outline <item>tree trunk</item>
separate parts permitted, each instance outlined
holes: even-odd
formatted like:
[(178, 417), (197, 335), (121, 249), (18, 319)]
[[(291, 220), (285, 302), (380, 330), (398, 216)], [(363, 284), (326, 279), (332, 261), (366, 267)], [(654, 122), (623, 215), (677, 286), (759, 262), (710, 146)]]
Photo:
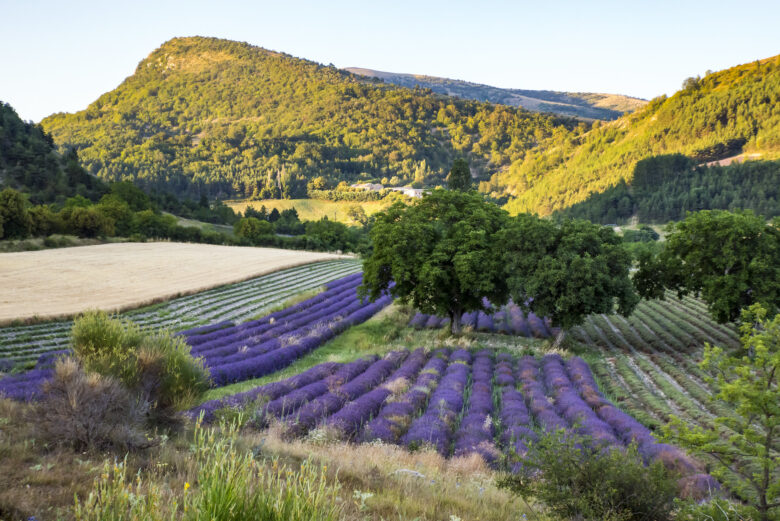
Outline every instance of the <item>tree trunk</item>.
[(456, 311), (451, 310), (449, 314), (451, 322), (451, 333), (454, 335), (459, 335), (461, 332), (461, 326), (460, 321), (461, 317), (461, 313)]
[(564, 329), (561, 329), (556, 336), (552, 346), (554, 348), (558, 348), (563, 340), (565, 336), (565, 332), (566, 333)]

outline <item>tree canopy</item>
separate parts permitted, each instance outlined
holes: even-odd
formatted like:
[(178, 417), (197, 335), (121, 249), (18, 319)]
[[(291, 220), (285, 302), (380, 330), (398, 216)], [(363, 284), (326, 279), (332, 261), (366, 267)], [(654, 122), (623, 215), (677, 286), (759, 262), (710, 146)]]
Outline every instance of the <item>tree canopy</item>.
[(377, 215), (370, 233), (374, 251), (364, 263), (364, 286), (373, 299), (388, 289), (403, 302), (410, 302), (423, 313), (450, 316), (452, 333), (459, 333), (461, 313), (503, 305), (512, 297), (517, 304), (549, 318), (557, 325), (568, 328), (582, 321), (590, 313), (630, 313), (639, 300), (628, 275), (632, 259), (613, 230), (583, 221), (567, 221), (560, 224), (525, 214), (512, 218), (474, 191), (435, 190), (410, 207), (398, 204)]
[(499, 233), (497, 239), (503, 252), (503, 266), (511, 297), (519, 305), (551, 319), (553, 323), (566, 329), (581, 322), (588, 315), (594, 313), (611, 313), (616, 309), (624, 315), (629, 315), (640, 299), (634, 291), (629, 272), (633, 259), (623, 245), (622, 239), (612, 229), (583, 221), (565, 221), (559, 224), (530, 215), (520, 214), (510, 220), (507, 227)]
[(460, 332), (460, 318), (463, 312), (485, 309), (484, 298), (497, 305), (506, 302), (508, 290), (503, 273), (501, 248), (495, 237), (506, 221), (506, 213), (474, 192), (435, 190), (410, 207), (398, 202), (377, 216), (370, 233), (373, 244), (373, 253), (364, 261), (364, 287), (372, 298), (377, 298), (387, 289), (403, 302), (410, 302), (422, 312), (450, 316), (452, 333)]
[(472, 188), (472, 178), (470, 169), (467, 161), (462, 158), (457, 158), (454, 162), (447, 178), (447, 185), (450, 190), (459, 190), (464, 191)]
[(647, 157), (637, 163), (630, 184), (623, 181), (601, 193), (592, 194), (586, 200), (555, 213), (560, 216), (585, 219), (606, 224), (619, 224), (627, 222), (635, 216), (641, 222), (665, 223), (684, 219), (687, 212), (711, 209), (733, 210), (738, 209), (749, 209), (767, 218), (780, 216), (780, 160), (754, 160), (733, 163), (727, 166), (696, 166), (696, 161), (680, 154)]
[(9, 239), (22, 239), (28, 237), (32, 229), (32, 221), (26, 207), (26, 203), (23, 195), (17, 191), (9, 188), (0, 191), (0, 238)]
[(534, 212), (545, 215), (587, 199), (591, 194), (602, 192), (617, 185), (621, 180), (630, 184), (635, 166), (639, 160), (655, 155), (674, 153), (684, 154), (701, 163), (731, 156), (743, 152), (776, 152), (780, 148), (780, 55), (705, 75), (698, 81), (695, 88), (686, 88), (669, 97), (663, 96), (652, 100), (646, 106), (611, 123), (597, 125), (591, 131), (578, 135), (560, 130), (541, 140), (539, 145), (480, 185), (481, 190), (497, 198), (516, 194), (506, 207), (511, 213)]
[(706, 302), (713, 318), (721, 323), (739, 319), (742, 309), (758, 302), (763, 303), (771, 314), (777, 313), (780, 302), (780, 229), (778, 221), (770, 224), (748, 211), (732, 212), (713, 210), (692, 213), (682, 222), (669, 224), (669, 233), (664, 247), (658, 255), (645, 254), (639, 258), (639, 269), (634, 279), (638, 291), (644, 298), (663, 298), (665, 290), (675, 290), (679, 295), (696, 294)]

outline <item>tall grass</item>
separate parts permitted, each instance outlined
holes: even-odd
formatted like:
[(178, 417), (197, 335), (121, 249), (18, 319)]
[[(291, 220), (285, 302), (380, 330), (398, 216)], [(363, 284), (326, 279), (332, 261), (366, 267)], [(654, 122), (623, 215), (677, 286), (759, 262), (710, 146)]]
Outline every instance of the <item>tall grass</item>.
[(325, 468), (305, 459), (297, 469), (279, 464), (277, 459), (257, 460), (251, 452), (239, 450), (237, 443), (238, 430), (235, 424), (218, 428), (203, 428), (199, 422), (195, 428), (191, 451), (194, 462), (194, 472), (184, 486), (174, 490), (164, 485), (168, 481), (157, 479), (154, 472), (129, 476), (124, 463), (106, 463), (103, 472), (95, 480), (93, 489), (84, 501), (76, 500), (74, 511), (76, 521), (122, 521), (126, 520), (155, 521), (179, 519), (190, 521), (247, 521), (251, 520), (284, 521), (330, 521), (338, 518), (340, 510), (336, 500), (340, 485), (327, 482)]

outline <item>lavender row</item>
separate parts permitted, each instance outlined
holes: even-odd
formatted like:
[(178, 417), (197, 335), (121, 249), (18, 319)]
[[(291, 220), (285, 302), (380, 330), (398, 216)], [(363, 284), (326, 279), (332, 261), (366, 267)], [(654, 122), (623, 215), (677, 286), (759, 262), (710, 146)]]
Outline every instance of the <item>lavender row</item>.
[(616, 449), (635, 443), (646, 462), (659, 461), (683, 474), (681, 486), (691, 488), (703, 483), (710, 488), (718, 484), (683, 452), (675, 447), (657, 442), (648, 429), (609, 402), (600, 392), (587, 363), (576, 356), (565, 362), (559, 355), (548, 355), (540, 359), (525, 355), (518, 360), (506, 353), (494, 355), (486, 349), (473, 355), (464, 350), (455, 351), (439, 350), (429, 355), (419, 349), (411, 353), (394, 351), (382, 359), (372, 357), (345, 364), (322, 364), (295, 377), (215, 402), (204, 404), (193, 413), (204, 411), (208, 417), (217, 407), (240, 407), (257, 400), (268, 401), (260, 410), (256, 424), (263, 426), (273, 419), (284, 420), (288, 434), (301, 435), (320, 425), (339, 431), (343, 438), (364, 441), (380, 440), (413, 448), (429, 445), (445, 456), (463, 456), (477, 452), (494, 467), (506, 462), (514, 472), (519, 470), (529, 446), (538, 439), (539, 433), (560, 430), (575, 431), (588, 437), (595, 446)]
[[(560, 330), (551, 326), (549, 319), (541, 319), (532, 312), (526, 314), (515, 304), (511, 302), (492, 314), (488, 314), (482, 311), (464, 313), (461, 318), (462, 327), (467, 327), (477, 331), (504, 334), (527, 337), (546, 338), (553, 336)], [(449, 325), (450, 319), (421, 313), (416, 313), (411, 319), (408, 325), (416, 329), (438, 329)]]
[(402, 444), (411, 448), (428, 445), (433, 447), (441, 454), (445, 456), (449, 455), (453, 434), (464, 405), (464, 392), (468, 383), (472, 358), (470, 353), (465, 350), (458, 350), (451, 355), (451, 362), (439, 384), (431, 396), (425, 413), (413, 421), (408, 431), (401, 439)]
[(246, 322), (226, 328), (187, 336), (187, 340), (195, 352), (203, 351), (229, 343), (233, 341), (252, 337), (263, 332), (272, 327), (278, 322), (287, 322), (282, 319), (299, 314), (303, 311), (312, 308), (316, 310), (337, 301), (342, 297), (350, 294), (349, 290), (357, 287), (357, 283), (351, 287), (338, 286), (334, 289), (330, 289), (295, 305), (275, 312), (256, 320)]
[(220, 386), (230, 383), (264, 376), (284, 368), (302, 356), (312, 351), (348, 328), (366, 321), (383, 308), (393, 302), (390, 296), (384, 296), (372, 303), (347, 308), (351, 312), (344, 316), (335, 313), (299, 330), (304, 336), (298, 337), (290, 335), (282, 340), (274, 339), (267, 342), (273, 347), (265, 351), (258, 349), (252, 352), (252, 356), (226, 362), (222, 359), (205, 357), (215, 386)]
[(389, 353), (386, 357), (373, 363), (362, 374), (306, 404), (295, 413), (287, 418), (287, 433), (294, 435), (301, 435), (306, 433), (324, 419), (342, 409), (346, 403), (363, 396), (380, 384), (393, 372), (408, 355), (408, 351), (402, 350)]
[[(267, 375), (286, 367), (299, 358), (309, 353), (351, 326), (364, 322), (390, 303), (393, 299), (386, 295), (374, 302), (358, 299), (357, 288), (363, 276), (359, 273), (331, 282), (324, 293), (251, 323), (232, 326), (225, 322), (209, 327), (203, 327), (194, 332), (185, 333), (186, 338), (196, 344), (192, 349), (193, 355), (203, 357), (205, 364), (210, 370), (213, 384), (217, 386)], [(18, 400), (30, 400), (39, 397), (42, 383), (52, 376), (49, 367), (53, 361), (53, 356), (44, 356), (34, 371), (0, 378), (0, 394)], [(220, 339), (229, 336), (227, 342)], [(53, 355), (64, 354), (60, 350)]]
[(440, 350), (435, 352), (422, 369), (410, 389), (405, 392), (398, 400), (384, 404), (375, 418), (364, 426), (360, 440), (365, 441), (379, 440), (389, 443), (396, 443), (401, 436), (405, 434), (414, 418), (418, 416), (428, 402), (429, 397), (438, 384), (447, 367), (449, 355), (449, 350)]
[(472, 370), (471, 387), (468, 408), (461, 422), (455, 437), (454, 456), (463, 456), (475, 452), (481, 455), (488, 464), (495, 464), (499, 458), (499, 452), (494, 442), (495, 432), (493, 393), (493, 363), (490, 351), (484, 350), (475, 354)]
[(427, 355), (423, 349), (418, 349), (411, 353), (404, 363), (387, 379), (385, 384), (376, 388), (344, 406), (341, 410), (331, 415), (326, 423), (330, 428), (338, 430), (342, 437), (351, 439), (357, 435), (364, 424), (371, 418), (377, 414), (384, 403), (395, 391), (408, 387), (408, 382), (420, 372), (427, 359)]

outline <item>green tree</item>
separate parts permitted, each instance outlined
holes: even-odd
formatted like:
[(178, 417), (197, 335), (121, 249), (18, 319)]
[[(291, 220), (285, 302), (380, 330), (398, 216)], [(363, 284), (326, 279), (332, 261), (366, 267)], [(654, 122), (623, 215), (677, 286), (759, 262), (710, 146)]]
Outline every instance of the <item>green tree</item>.
[(126, 201), (112, 193), (102, 197), (99, 203), (94, 207), (101, 213), (114, 221), (115, 225), (115, 233), (120, 236), (129, 236), (132, 232), (134, 217), (134, 213)]
[(462, 158), (457, 158), (454, 161), (451, 169), (447, 178), (448, 188), (451, 190), (458, 190), (463, 191), (472, 189), (472, 178), (468, 162)]
[(95, 238), (114, 235), (115, 228), (113, 219), (102, 213), (97, 207), (91, 206), (86, 208), (82, 207), (74, 207), (67, 213), (66, 224), (67, 228), (73, 233), (81, 237)]
[(305, 225), (305, 233), (310, 247), (322, 250), (340, 250), (344, 251), (353, 250), (354, 246), (354, 242), (349, 227), (342, 223), (330, 220), (325, 217), (317, 221), (307, 221)]
[(733, 353), (707, 344), (701, 366), (711, 374), (710, 381), (716, 383), (715, 399), (723, 401), (735, 414), (716, 418), (714, 423), (729, 427), (732, 432), (727, 439), (713, 428), (692, 427), (676, 417), (665, 430), (670, 438), (691, 449), (714, 456), (713, 475), (722, 479), (729, 478), (729, 487), (741, 497), (748, 498), (751, 505), (757, 510), (759, 521), (769, 521), (771, 512), (780, 508), (780, 314), (771, 320), (767, 319), (767, 310), (758, 303), (742, 312), (741, 337), (742, 348)]
[(663, 249), (659, 255), (643, 254), (639, 260), (639, 269), (633, 280), (643, 298), (663, 298), (665, 290), (674, 290), (681, 296), (691, 293), (702, 297), (714, 319), (721, 323), (738, 319), (742, 309), (758, 302), (764, 303), (770, 314), (775, 314), (780, 304), (780, 229), (749, 212), (732, 212), (712, 210), (692, 213), (683, 221), (669, 225), (669, 233)]
[(32, 221), (27, 210), (24, 196), (19, 192), (10, 188), (0, 191), (0, 226), (2, 226), (2, 232), (0, 232), (0, 238), (9, 239), (24, 239), (30, 235), (32, 227)]
[(176, 228), (176, 218), (171, 215), (165, 215), (149, 210), (144, 210), (135, 214), (133, 221), (133, 232), (146, 237), (163, 238), (170, 236), (171, 232)]
[(44, 237), (62, 231), (64, 225), (60, 216), (52, 210), (49, 205), (41, 205), (30, 208), (29, 213), (32, 223), (32, 234), (37, 237)]
[(499, 233), (497, 240), (503, 252), (503, 266), (511, 296), (517, 304), (533, 311), (540, 316), (549, 317), (553, 323), (566, 329), (581, 322), (588, 315), (594, 313), (611, 313), (616, 309), (624, 315), (629, 315), (639, 301), (628, 273), (633, 259), (623, 246), (621, 238), (610, 228), (578, 220), (567, 220), (559, 224), (526, 214), (521, 214), (511, 219), (506, 229)]
[(135, 212), (151, 209), (152, 205), (149, 196), (129, 181), (112, 183), (110, 187), (111, 194), (117, 198), (125, 202)]
[(244, 213), (244, 217), (253, 217), (262, 220), (268, 221), (268, 213), (264, 205), (258, 210), (251, 206), (247, 206)]
[(390, 292), (404, 302), (410, 302), (422, 312), (449, 316), (451, 320), (451, 331), (456, 334), (460, 332), (460, 317), (465, 312), (484, 309), (483, 298), (487, 298), (496, 306), (506, 302), (508, 293), (503, 267), (502, 245), (495, 239), (507, 219), (506, 213), (474, 192), (435, 190), (431, 194), (409, 206), (399, 202), (378, 215), (370, 233), (374, 250), (364, 263), (364, 291), (375, 300), (394, 282)]
[(254, 244), (258, 244), (264, 239), (273, 235), (273, 225), (267, 221), (262, 220), (252, 217), (245, 217), (236, 222), (234, 226), (234, 233), (239, 237), (244, 237)]
[(349, 208), (347, 212), (347, 216), (354, 222), (364, 227), (368, 222), (368, 217), (364, 210), (362, 206), (358, 205), (354, 205)]

